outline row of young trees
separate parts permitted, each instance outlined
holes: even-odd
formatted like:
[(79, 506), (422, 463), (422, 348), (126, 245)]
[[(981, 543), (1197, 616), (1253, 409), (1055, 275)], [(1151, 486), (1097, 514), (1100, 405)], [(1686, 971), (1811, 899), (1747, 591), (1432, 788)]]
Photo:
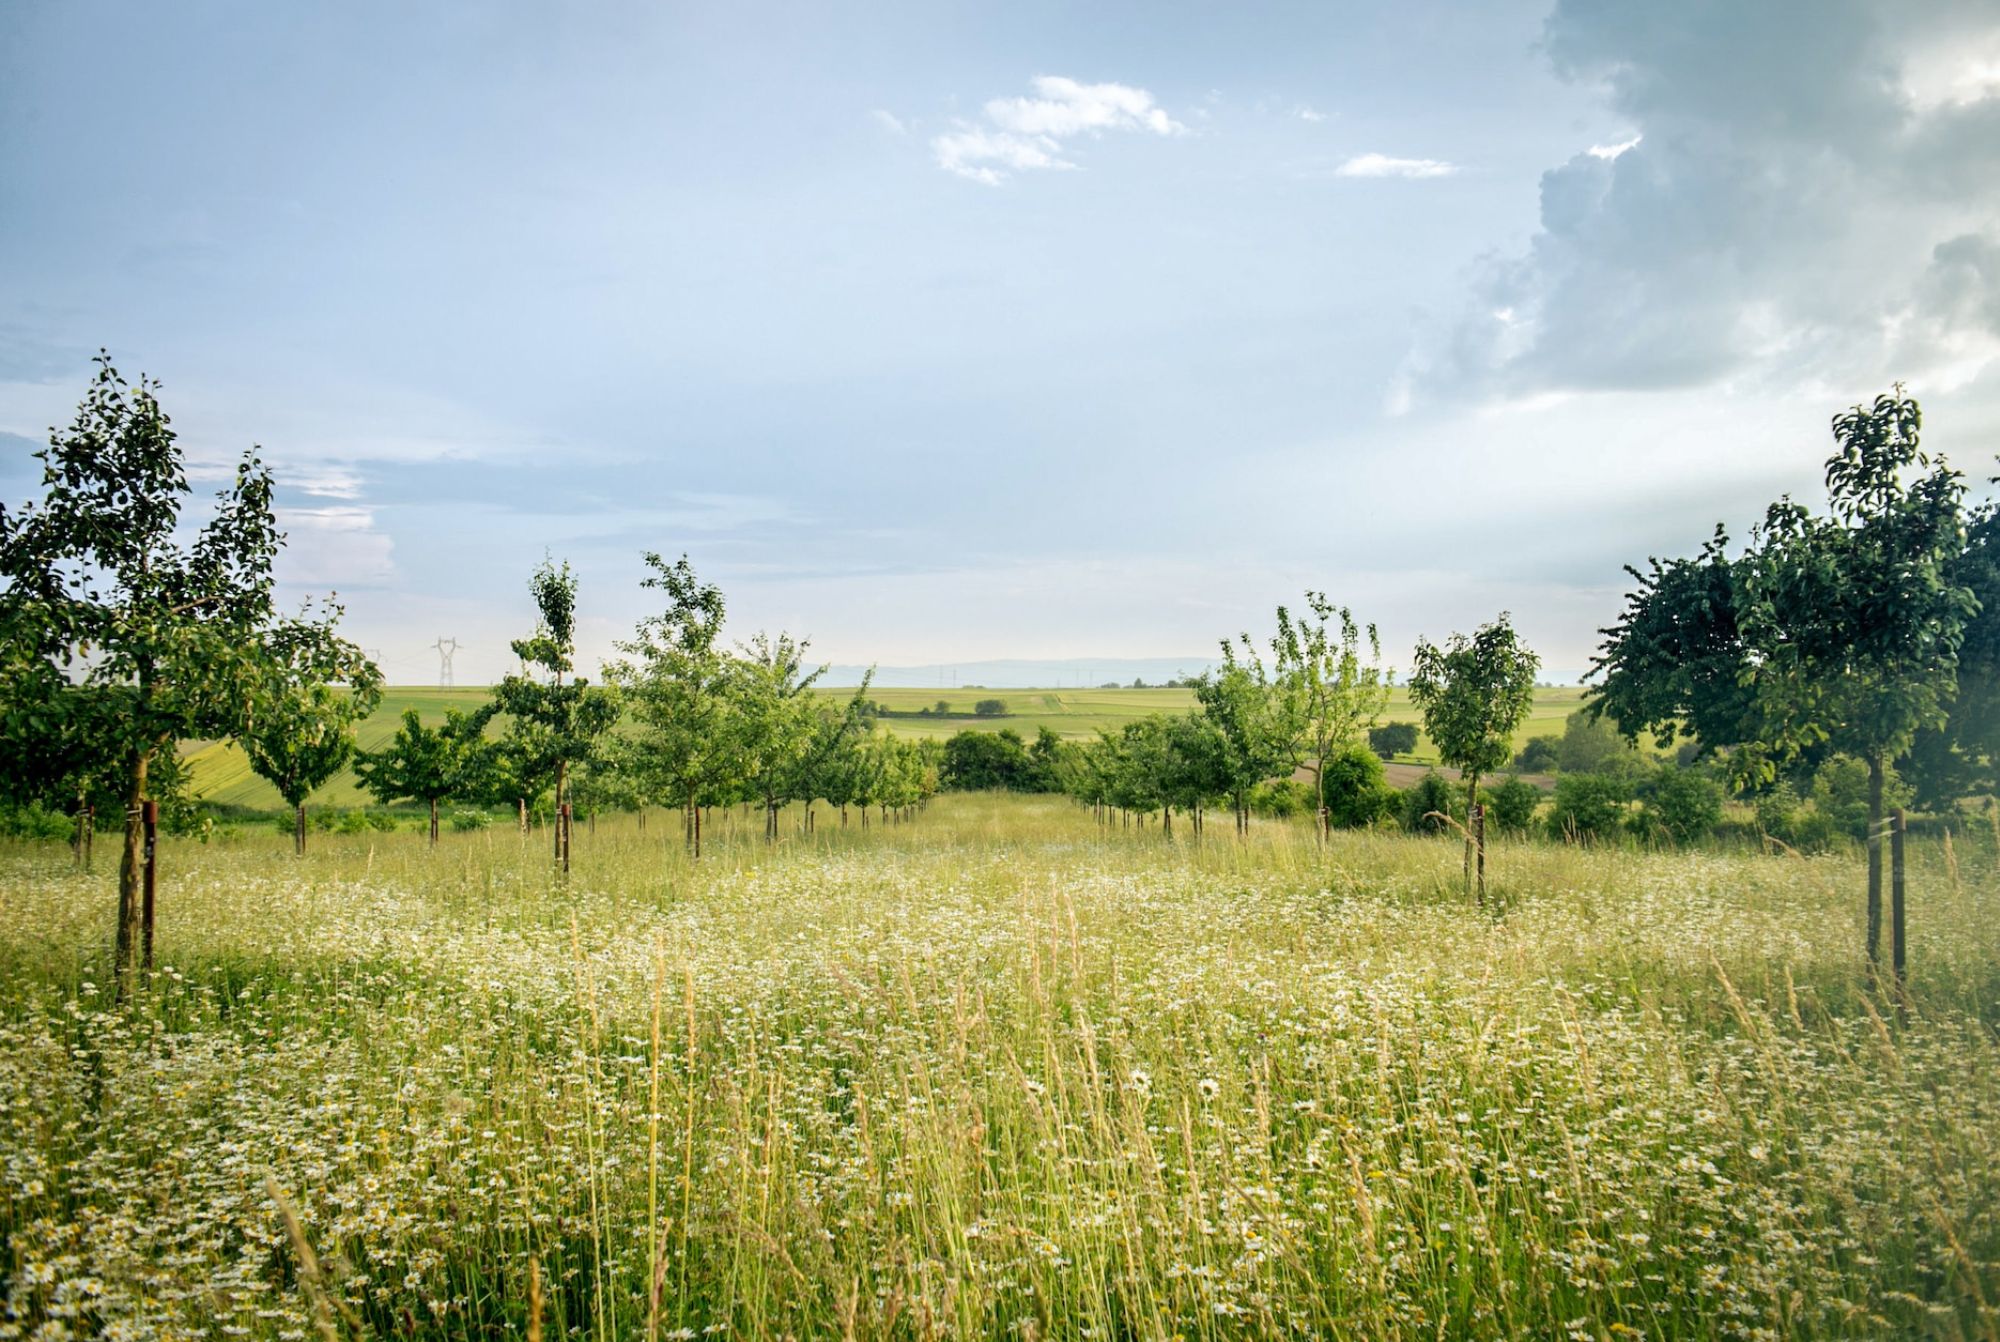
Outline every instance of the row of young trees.
[(363, 787), (382, 802), (415, 801), (429, 806), (431, 842), (437, 840), (439, 804), (449, 801), (514, 806), (525, 831), (530, 812), (547, 804), (554, 819), (555, 859), (568, 866), (574, 808), (624, 810), (661, 806), (679, 811), (690, 852), (700, 856), (704, 816), (718, 806), (753, 804), (763, 811), (765, 838), (777, 838), (779, 813), (789, 804), (804, 803), (804, 824), (814, 825), (813, 804), (824, 800), (848, 822), (851, 807), (906, 814), (935, 793), (941, 749), (871, 730), (864, 684), (843, 702), (812, 693), (825, 668), (807, 669), (805, 641), (761, 634), (734, 648), (722, 640), (725, 605), (720, 588), (700, 582), (685, 557), (671, 564), (648, 553), (645, 587), (661, 594), (663, 610), (642, 620), (599, 686), (574, 675), (575, 580), (567, 567), (544, 563), (529, 584), (542, 620), (534, 634), (512, 645), (527, 669), (502, 681), (489, 703), (474, 713), (450, 711), (442, 724), (427, 727), (413, 708), (383, 750), (361, 754), (355, 770)]
[[(1381, 811), (1378, 724), (1395, 677), (1382, 663), (1378, 631), (1319, 592), (1307, 592), (1304, 614), (1279, 607), (1268, 662), (1247, 633), (1221, 644), (1222, 667), (1190, 680), (1198, 707), (1189, 715), (1145, 717), (1090, 744), (1060, 751), (1054, 773), (1063, 791), (1092, 806), (1159, 815), (1169, 833), (1176, 810), (1200, 833), (1213, 804), (1228, 805), (1239, 835), (1247, 828), (1253, 793), (1259, 786), (1303, 772), (1309, 777), (1315, 832), (1324, 844), (1332, 828), (1371, 823)], [(1485, 851), (1481, 781), (1510, 760), (1513, 737), (1531, 707), (1539, 658), (1523, 645), (1505, 612), (1469, 637), (1455, 634), (1442, 647), (1420, 639), (1408, 688), (1442, 761), (1459, 771), (1465, 798), (1465, 879), (1483, 904)]]

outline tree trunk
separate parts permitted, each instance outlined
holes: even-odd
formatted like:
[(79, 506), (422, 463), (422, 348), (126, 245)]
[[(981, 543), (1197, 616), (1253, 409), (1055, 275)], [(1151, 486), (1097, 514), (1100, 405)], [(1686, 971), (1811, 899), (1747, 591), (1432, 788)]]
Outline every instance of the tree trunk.
[(699, 859), (701, 854), (702, 808), (697, 804), (692, 809), (692, 850), (694, 858)]
[(306, 849), (306, 812), (304, 802), (298, 802), (295, 807), (294, 829), (295, 849), (295, 855), (303, 855)]
[(848, 821), (848, 809), (846, 804), (842, 804), (840, 808), (841, 824), (843, 828), (847, 827)]
[(554, 857), (559, 862), (566, 862), (567, 838), (563, 821), (563, 805), (565, 798), (566, 760), (558, 758), (555, 767), (555, 784), (553, 802), (555, 811), (554, 838)]
[(141, 808), (145, 796), (151, 752), (135, 750), (128, 759), (125, 831), (119, 871), (118, 917), (115, 948), (116, 992), (121, 999), (129, 992), (136, 967), (136, 956), (141, 937), (141, 889), (143, 854), (143, 824)]
[(1171, 823), (1171, 807), (1162, 807), (1163, 837), (1170, 838), (1172, 834)]
[(1475, 875), (1478, 906), (1483, 909), (1485, 905), (1486, 883), (1485, 879), (1486, 857), (1484, 845), (1485, 810), (1483, 803), (1473, 803), (1469, 815), (1475, 850)]
[(439, 821), (438, 800), (435, 796), (428, 800), (429, 826), (429, 844), (433, 849), (437, 845), (439, 837)]
[(519, 830), (520, 834), (525, 837), (529, 832), (529, 817), (527, 803), (525, 797), (517, 798), (517, 810)]
[(1881, 955), (1882, 893), (1882, 837), (1885, 772), (1883, 760), (1878, 756), (1869, 758), (1869, 774), (1867, 852), (1868, 859), (1866, 949), (1871, 980), (1879, 972)]
[(1905, 851), (1906, 817), (1902, 808), (1897, 808), (1890, 816), (1891, 852), (1891, 901), (1890, 916), (1892, 972), (1899, 994), (1906, 984)]
[(1329, 836), (1328, 812), (1325, 800), (1324, 781), (1324, 757), (1323, 752), (1315, 769), (1316, 817), (1316, 840), (1323, 847), (1327, 841)]
[[(1477, 788), (1478, 778), (1477, 774), (1467, 773), (1468, 827), (1466, 832), (1464, 856), (1464, 880), (1467, 891), (1472, 892), (1474, 885), (1475, 850), (1479, 848), (1470, 825), (1477, 802)], [(1482, 874), (1482, 881), (1478, 895), (1479, 903), (1483, 908), (1483, 852), (1478, 853)]]

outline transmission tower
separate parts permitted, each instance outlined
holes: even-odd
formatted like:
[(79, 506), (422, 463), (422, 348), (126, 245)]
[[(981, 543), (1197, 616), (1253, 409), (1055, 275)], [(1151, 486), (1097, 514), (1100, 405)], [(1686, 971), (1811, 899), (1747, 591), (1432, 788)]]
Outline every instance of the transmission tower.
[(439, 683), (441, 687), (450, 687), (454, 685), (453, 670), (453, 655), (461, 645), (455, 637), (440, 637), (433, 646), (440, 654), (440, 679)]

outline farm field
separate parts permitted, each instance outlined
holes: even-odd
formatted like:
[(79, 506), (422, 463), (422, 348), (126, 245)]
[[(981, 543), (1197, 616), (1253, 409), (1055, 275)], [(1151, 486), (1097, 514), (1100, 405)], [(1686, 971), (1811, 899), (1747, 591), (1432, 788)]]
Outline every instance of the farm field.
[[(1060, 799), (953, 794), (907, 824), (785, 820), (780, 844), (757, 842), (757, 821), (718, 812), (708, 857), (693, 864), (660, 814), (579, 830), (573, 876), (554, 874), (541, 835), (319, 837), (303, 859), (266, 833), (165, 846), (155, 986), (128, 1009), (109, 1003), (112, 872), (74, 873), (60, 844), (0, 846), (0, 1325), (8, 1336), (554, 1338), (1810, 1338), (1991, 1336), (2000, 1294), (2000, 877), (1991, 848), (1913, 846), (1910, 1004), (1901, 1014), (1861, 980), (1861, 859), (1494, 844), (1496, 917), (1464, 902), (1451, 841), (1344, 832), (1322, 853), (1302, 826), (1258, 821), (1247, 840), (1104, 828)], [(302, 1243), (322, 1266), (323, 1287), (300, 1273)]]
[[(1192, 692), (1176, 689), (957, 690), (881, 689), (869, 695), (896, 715), (881, 719), (884, 729), (906, 736), (947, 737), (961, 730), (1014, 730), (1031, 739), (1045, 726), (1066, 737), (1079, 740), (1153, 713), (1185, 713), (1194, 707)], [(275, 810), (283, 808), (276, 791), (252, 772), (242, 750), (232, 743), (194, 743), (188, 752), (196, 791), (203, 799), (223, 805)], [(470, 712), (490, 699), (487, 687), (401, 687), (387, 688), (381, 706), (356, 729), (361, 749), (378, 749), (393, 736), (405, 708), (416, 707), (426, 723), (441, 722), (450, 706)], [(1560, 734), (1564, 718), (1582, 702), (1583, 691), (1575, 687), (1539, 688), (1529, 718), (1516, 736), (1516, 747), (1533, 735)], [(313, 805), (354, 806), (368, 803), (349, 767), (314, 795)], [(1404, 690), (1394, 689), (1384, 721), (1420, 721)], [(978, 717), (972, 712), (977, 700), (997, 697), (1007, 705), (1006, 717)], [(899, 716), (933, 707), (941, 698), (952, 706), (953, 716), (933, 718)], [(1420, 738), (1417, 751), (1407, 758), (1425, 763), (1436, 759), (1428, 739)], [(827, 690), (827, 697), (846, 697), (852, 690)]]

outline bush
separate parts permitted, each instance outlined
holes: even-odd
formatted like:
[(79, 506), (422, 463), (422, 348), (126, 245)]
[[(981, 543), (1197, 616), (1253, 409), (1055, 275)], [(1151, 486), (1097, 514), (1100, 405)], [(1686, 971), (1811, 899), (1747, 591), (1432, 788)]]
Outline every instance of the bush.
[(1722, 820), (1724, 795), (1721, 786), (1707, 774), (1691, 769), (1663, 766), (1655, 777), (1642, 789), (1643, 813), (1634, 819), (1641, 833), (1664, 831), (1673, 842), (1684, 843), (1710, 835)]
[(1515, 757), (1513, 763), (1517, 770), (1534, 773), (1552, 773), (1559, 767), (1557, 746), (1558, 738), (1552, 735), (1542, 735), (1531, 738)]
[(1483, 798), (1490, 826), (1503, 832), (1523, 832), (1530, 828), (1542, 800), (1541, 791), (1515, 775), (1484, 791)]
[(1400, 754), (1407, 754), (1414, 751), (1420, 738), (1416, 724), (1399, 722), (1382, 725), (1368, 729), (1368, 748), (1376, 755), (1385, 760)]
[(1556, 782), (1553, 808), (1546, 820), (1550, 836), (1560, 840), (1604, 837), (1616, 832), (1626, 817), (1629, 792), (1623, 781), (1615, 777), (1587, 773), (1563, 774)]
[(486, 829), (491, 822), (491, 817), (481, 811), (457, 810), (450, 815), (449, 823), (452, 830), (459, 832), (476, 832)]
[(1405, 829), (1417, 833), (1435, 833), (1449, 828), (1437, 815), (1449, 816), (1462, 821), (1462, 810), (1457, 791), (1436, 771), (1429, 771), (1402, 794), (1402, 824)]
[(1380, 758), (1372, 749), (1351, 746), (1326, 759), (1324, 764), (1323, 787), (1329, 825), (1345, 828), (1368, 827), (1388, 813), (1392, 800)]
[(1049, 784), (1042, 770), (1030, 756), (1023, 738), (1011, 729), (994, 732), (966, 730), (953, 735), (945, 744), (942, 782), (945, 789), (958, 791), (1003, 790), (1031, 792), (1045, 790)]
[(1313, 805), (1312, 798), (1305, 785), (1295, 780), (1283, 779), (1260, 784), (1251, 790), (1248, 800), (1251, 811), (1256, 814), (1274, 818), (1287, 818), (1310, 813)]
[(1005, 702), (997, 698), (987, 698), (976, 701), (974, 709), (975, 716), (988, 717), (1004, 716), (1007, 711)]
[(46, 807), (39, 803), (24, 806), (12, 806), (0, 807), (0, 837), (46, 840), (50, 839), (71, 840), (76, 833), (76, 821), (74, 817)]

